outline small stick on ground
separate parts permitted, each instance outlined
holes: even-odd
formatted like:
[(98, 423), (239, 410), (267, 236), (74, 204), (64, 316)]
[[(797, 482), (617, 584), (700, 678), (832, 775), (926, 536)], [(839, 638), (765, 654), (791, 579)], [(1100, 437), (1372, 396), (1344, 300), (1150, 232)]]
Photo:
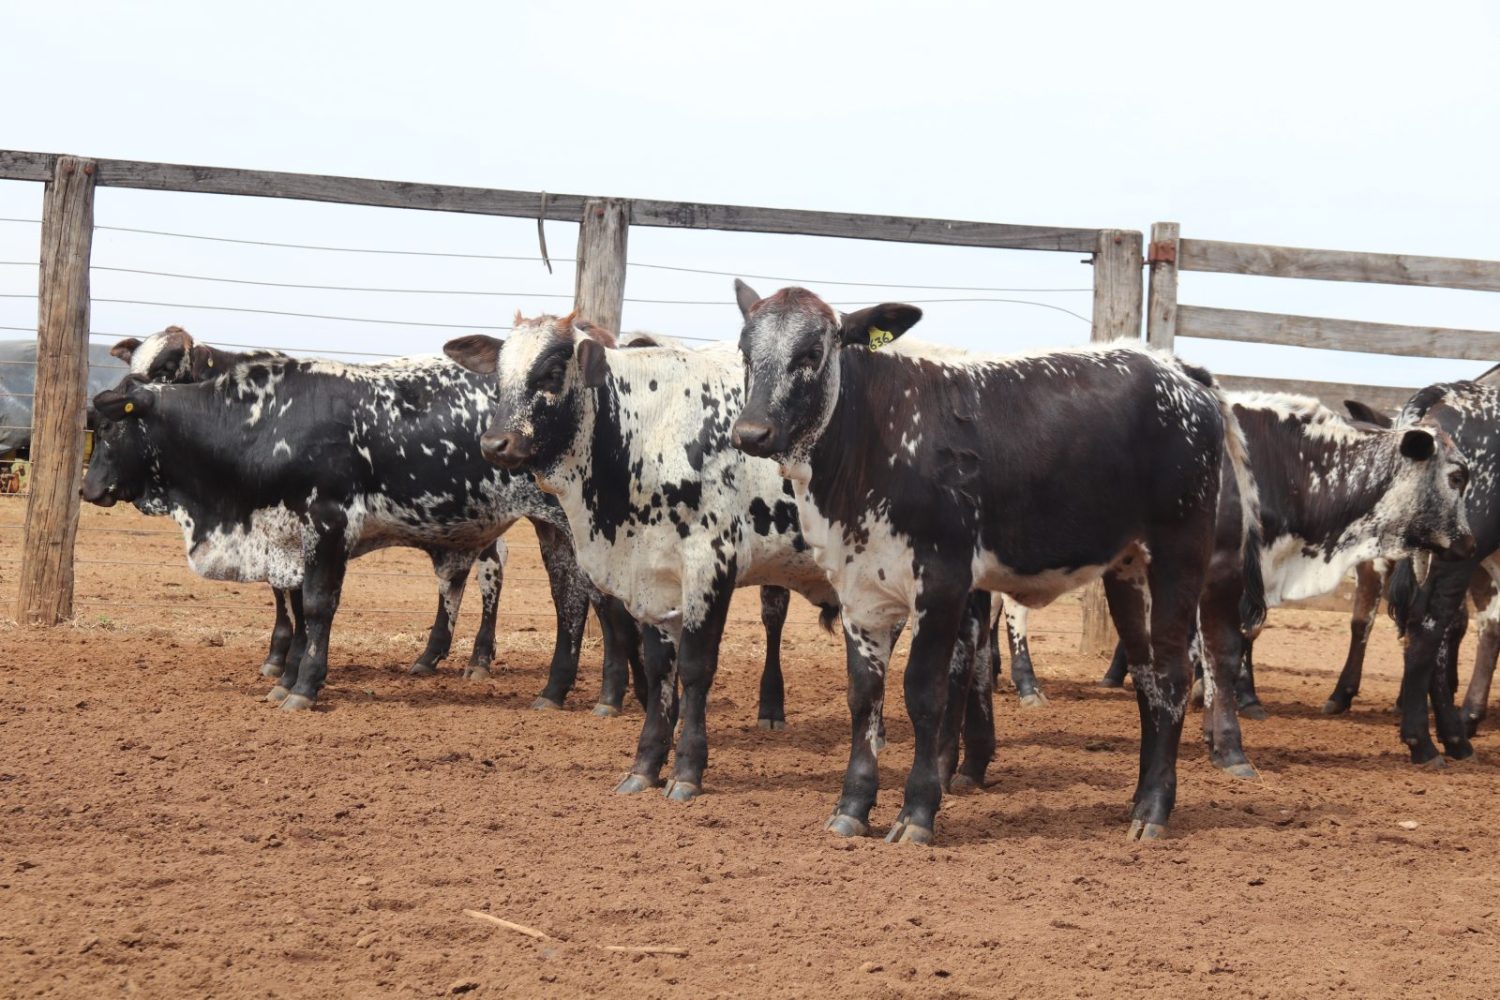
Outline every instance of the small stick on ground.
[(602, 946), (605, 951), (617, 953), (644, 954), (658, 954), (678, 956), (688, 956), (688, 949), (682, 947), (664, 946), (620, 946), (608, 945)]
[(465, 909), (464, 914), (472, 918), (487, 922), (506, 929), (537, 939), (550, 940), (550, 936), (543, 932), (527, 926), (509, 921), (480, 911)]

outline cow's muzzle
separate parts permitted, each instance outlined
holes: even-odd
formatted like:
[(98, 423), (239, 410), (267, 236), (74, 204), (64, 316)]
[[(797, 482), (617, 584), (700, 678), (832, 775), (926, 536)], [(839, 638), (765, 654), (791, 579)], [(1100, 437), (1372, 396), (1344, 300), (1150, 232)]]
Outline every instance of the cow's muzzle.
[(480, 448), (485, 459), (491, 463), (507, 469), (515, 469), (524, 464), (533, 454), (532, 442), (529, 436), (515, 432), (499, 433), (487, 432), (480, 438)]
[(741, 418), (734, 423), (731, 434), (731, 442), (735, 448), (747, 454), (758, 457), (769, 457), (777, 452), (777, 429), (772, 423)]
[(1470, 532), (1459, 536), (1446, 548), (1435, 554), (1440, 558), (1447, 560), (1465, 560), (1473, 557), (1476, 551), (1477, 545), (1475, 538)]
[(113, 485), (101, 488), (86, 481), (80, 489), (80, 498), (87, 502), (103, 507), (112, 507), (117, 501), (116, 490)]

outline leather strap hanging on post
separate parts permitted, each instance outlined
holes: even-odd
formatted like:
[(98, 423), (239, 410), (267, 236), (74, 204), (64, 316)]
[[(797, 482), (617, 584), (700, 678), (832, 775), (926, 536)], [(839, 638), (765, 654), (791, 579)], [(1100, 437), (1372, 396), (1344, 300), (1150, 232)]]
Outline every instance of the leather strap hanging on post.
[(538, 234), (541, 257), (549, 273), (554, 273), (550, 260), (547, 248), (544, 227), (546, 215), (548, 196), (544, 190), (541, 194), (541, 199), (537, 223)]

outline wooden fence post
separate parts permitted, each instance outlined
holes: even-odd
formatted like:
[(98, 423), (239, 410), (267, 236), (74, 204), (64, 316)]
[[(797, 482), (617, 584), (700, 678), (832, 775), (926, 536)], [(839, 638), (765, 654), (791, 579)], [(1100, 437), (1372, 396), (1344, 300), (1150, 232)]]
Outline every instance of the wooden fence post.
[(620, 331), (625, 283), (630, 205), (628, 201), (617, 199), (590, 199), (585, 202), (579, 232), (575, 295), (575, 307), (583, 319), (616, 333)]
[[(619, 333), (622, 319), (626, 269), (630, 203), (620, 199), (587, 199), (584, 204), (578, 239), (575, 293), (575, 309), (580, 317), (612, 332)], [(591, 612), (587, 620), (585, 639), (602, 639), (602, 630), (595, 615)]]
[(1177, 253), (1179, 238), (1179, 225), (1174, 222), (1153, 223), (1147, 260), (1149, 268), (1149, 289), (1147, 319), (1147, 340), (1150, 345), (1166, 351), (1173, 351), (1177, 322), (1177, 303), (1178, 281)]
[[(1097, 342), (1123, 338), (1139, 340), (1141, 333), (1142, 305), (1142, 235), (1137, 231), (1103, 230), (1099, 233), (1094, 260), (1094, 284), (1092, 341)], [(1092, 655), (1112, 652), (1117, 640), (1102, 584), (1097, 582), (1085, 588), (1081, 594), (1082, 626), (1079, 649), (1081, 654)]]
[(54, 625), (73, 616), (74, 548), (78, 524), (86, 416), (90, 303), (90, 269), (95, 181), (95, 161), (65, 156), (57, 158), (53, 179), (46, 183), (41, 234), (38, 331), (31, 453), (32, 469), (15, 617), (22, 624)]

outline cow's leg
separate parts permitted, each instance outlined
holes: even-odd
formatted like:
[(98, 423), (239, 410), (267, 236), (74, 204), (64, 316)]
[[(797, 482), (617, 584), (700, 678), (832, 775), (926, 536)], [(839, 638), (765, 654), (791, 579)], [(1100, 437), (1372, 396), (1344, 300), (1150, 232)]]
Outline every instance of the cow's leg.
[(1478, 632), (1475, 665), (1466, 694), (1461, 714), (1468, 736), (1473, 737), (1487, 714), (1487, 705), (1497, 658), (1500, 653), (1500, 596), (1492, 573), (1500, 573), (1500, 566), (1493, 569), (1487, 561), (1471, 580), (1469, 594), (1478, 612)]
[(437, 673), (437, 664), (448, 657), (451, 647), (453, 632), (461, 605), (469, 571), (474, 563), (475, 555), (472, 551), (435, 549), (427, 550), (438, 582), (438, 607), (426, 647), (408, 671), (411, 675), (428, 676)]
[(1123, 642), (1118, 642), (1107, 670), (1098, 683), (1099, 687), (1114, 689), (1122, 688), (1128, 671), (1128, 656)]
[(935, 828), (935, 818), (942, 798), (943, 778), (940, 769), (940, 740), (949, 689), (948, 677), (957, 640), (969, 608), (968, 599), (969, 581), (960, 571), (944, 572), (947, 567), (931, 567), (933, 577), (947, 583), (924, 591), (918, 598), (910, 652), (904, 678), (904, 694), (914, 734), (914, 760), (907, 780), (902, 810), (887, 837), (887, 842), (931, 843)]
[(761, 618), (764, 627), (766, 644), (763, 671), (761, 675), (757, 727), (768, 730), (785, 729), (784, 686), (781, 663), (781, 642), (783, 629), (788, 613), (790, 593), (786, 588), (764, 586), (760, 588)]
[(1248, 645), (1243, 633), (1240, 617), (1240, 602), (1243, 589), (1242, 577), (1232, 572), (1211, 580), (1206, 586), (1199, 606), (1199, 628), (1205, 669), (1203, 731), (1212, 764), (1236, 777), (1253, 778), (1257, 774), (1243, 750), (1242, 736), (1236, 712), (1235, 682)]
[(304, 568), (303, 608), (306, 625), (305, 647), (294, 683), (279, 704), (283, 710), (303, 710), (312, 708), (326, 679), (331, 624), (339, 604), (342, 584), (347, 566), (346, 517), (342, 509), (331, 506), (310, 512), (305, 534), (311, 544)]
[(1269, 716), (1258, 696), (1255, 686), (1253, 656), (1253, 640), (1244, 640), (1243, 657), (1236, 672), (1235, 693), (1239, 715), (1258, 721), (1265, 721)]
[(292, 620), (292, 636), (289, 644), (283, 669), (276, 683), (266, 697), (267, 702), (279, 704), (285, 697), (291, 686), (295, 685), (307, 643), (306, 619), (304, 613), (302, 588), (298, 586), (284, 591)]
[[(1451, 756), (1461, 759), (1473, 753), (1469, 747), (1467, 729), (1454, 702), (1457, 687), (1458, 661), (1462, 640), (1467, 631), (1469, 615), (1466, 602), (1461, 598), (1456, 612), (1439, 646), (1437, 665), (1430, 683), (1429, 693), (1439, 738)], [(1453, 734), (1457, 735), (1462, 743), (1455, 743)]]
[(622, 710), (625, 691), (629, 685), (632, 673), (637, 673), (636, 694), (643, 708), (647, 706), (647, 685), (640, 673), (641, 668), (639, 650), (641, 639), (639, 630), (635, 622), (618, 599), (595, 594), (590, 599), (601, 627), (603, 658), (601, 689), (593, 714), (600, 717), (618, 716)]
[(653, 626), (642, 625), (641, 629), (643, 653), (642, 657), (647, 702), (645, 719), (639, 739), (636, 759), (630, 773), (615, 787), (618, 794), (630, 794), (661, 786), (660, 772), (671, 746), (671, 737), (676, 727), (679, 708), (677, 690), (677, 641), (675, 637)]
[(477, 560), (477, 578), (480, 586), (482, 609), (480, 624), (475, 637), (468, 665), (462, 676), (469, 679), (483, 680), (491, 677), (491, 667), (494, 661), (499, 602), (503, 588), (504, 566), (509, 552), (503, 539), (498, 538), (481, 552)]
[(862, 836), (868, 831), (869, 814), (875, 803), (878, 789), (877, 753), (884, 747), (883, 705), (885, 678), (891, 651), (904, 623), (901, 617), (890, 618), (871, 615), (858, 617), (846, 607), (842, 614), (848, 676), (847, 698), (851, 720), (851, 750), (840, 799), (825, 827), (841, 837)]
[(1334, 689), (1322, 709), (1323, 713), (1329, 715), (1341, 714), (1349, 710), (1361, 687), (1363, 666), (1370, 635), (1373, 629), (1384, 577), (1372, 561), (1356, 565), (1356, 589), (1350, 621), (1351, 638), (1346, 660)]
[(548, 576), (556, 614), (556, 640), (547, 683), (543, 691), (532, 704), (532, 709), (553, 710), (561, 708), (576, 679), (589, 602), (589, 587), (577, 564), (571, 539), (566, 532), (548, 522), (532, 519), (540, 545), (541, 554)]
[[(1165, 533), (1158, 533), (1147, 542), (1152, 561), (1145, 567), (1145, 587), (1136, 586), (1149, 618), (1150, 659), (1140, 669), (1132, 662), (1142, 734), (1142, 759), (1129, 839), (1153, 839), (1163, 834), (1176, 800), (1176, 761), (1191, 682), (1189, 647), (1207, 567), (1203, 554), (1204, 539), (1211, 537), (1211, 527), (1199, 532), (1192, 517)], [(1138, 579), (1139, 556), (1120, 570), (1122, 580)]]
[[(1438, 717), (1439, 734), (1451, 756), (1462, 759), (1473, 753), (1451, 701), (1445, 706), (1438, 689), (1446, 686), (1446, 677), (1440, 682), (1433, 676), (1442, 670), (1443, 641), (1460, 609), (1475, 565), (1475, 560), (1447, 561), (1433, 560), (1426, 581), (1413, 596), (1411, 608), (1403, 609), (1408, 628), (1402, 682), (1398, 703), (1401, 715), (1400, 735), (1403, 743), (1408, 746), (1414, 764), (1440, 767), (1441, 759), (1429, 732), (1427, 707), (1430, 694)], [(1452, 717), (1445, 721), (1445, 710)]]
[(950, 702), (945, 717), (945, 742), (947, 727), (961, 728), (963, 740), (963, 760), (945, 786), (951, 792), (960, 793), (984, 787), (987, 767), (994, 757), (996, 745), (993, 709), (993, 684), (994, 670), (991, 664), (993, 630), (989, 618), (990, 595), (978, 591), (970, 597), (970, 608), (955, 648), (955, 659), (963, 654), (968, 660), (969, 682), (964, 686), (963, 697), (955, 701), (955, 690), (950, 682)]
[(1005, 620), (1007, 637), (1011, 656), (1010, 675), (1022, 708), (1044, 707), (1048, 702), (1037, 681), (1030, 654), (1027, 629), (1028, 623), (1028, 608), (1011, 598), (1001, 595), (1000, 599)]
[(664, 794), (673, 801), (688, 802), (700, 794), (708, 757), (706, 722), (707, 697), (717, 669), (720, 646), (734, 587), (735, 566), (732, 557), (727, 567), (719, 569), (712, 581), (699, 590), (705, 607), (702, 618), (693, 624), (684, 626), (678, 654), (678, 675), (682, 690), (681, 725), (675, 752), (673, 775), (664, 788)]
[(276, 615), (269, 650), (260, 670), (261, 676), (269, 678), (279, 678), (284, 671), (294, 632), (289, 605), (290, 599), (288, 591), (273, 587)]

